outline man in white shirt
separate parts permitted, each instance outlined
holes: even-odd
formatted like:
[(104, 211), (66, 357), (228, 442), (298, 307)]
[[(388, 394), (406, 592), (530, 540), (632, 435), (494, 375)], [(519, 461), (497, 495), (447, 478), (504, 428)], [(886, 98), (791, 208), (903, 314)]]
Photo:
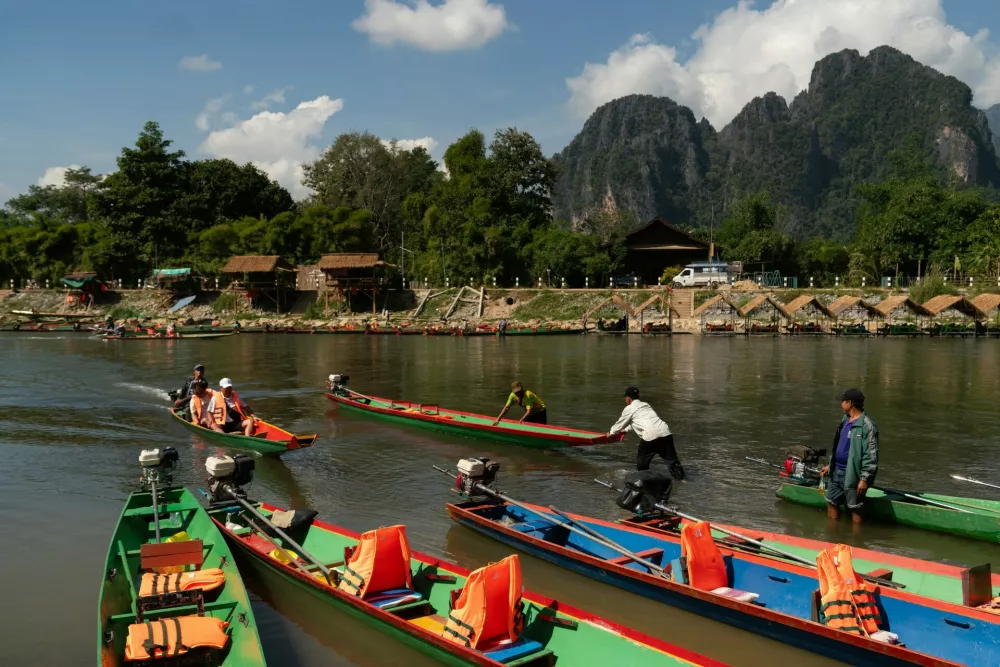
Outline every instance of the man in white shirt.
[(228, 378), (222, 378), (219, 390), (214, 392), (208, 407), (212, 420), (213, 430), (228, 433), (241, 433), (246, 436), (253, 436), (256, 426), (256, 421), (250, 408), (239, 396), (234, 390), (232, 381)]
[(636, 460), (637, 470), (648, 470), (651, 462), (657, 454), (667, 462), (671, 476), (678, 480), (684, 479), (685, 474), (678, 457), (672, 435), (667, 424), (659, 417), (649, 404), (639, 400), (639, 389), (631, 385), (624, 392), (626, 406), (619, 419), (611, 428), (608, 434), (609, 438), (623, 431), (633, 430), (640, 439)]

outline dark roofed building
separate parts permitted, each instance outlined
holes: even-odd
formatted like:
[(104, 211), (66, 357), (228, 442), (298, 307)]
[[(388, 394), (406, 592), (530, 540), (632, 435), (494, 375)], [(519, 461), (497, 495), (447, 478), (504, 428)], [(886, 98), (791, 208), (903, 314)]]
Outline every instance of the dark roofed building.
[(625, 238), (627, 249), (625, 270), (638, 276), (646, 285), (656, 285), (664, 270), (671, 266), (684, 266), (690, 263), (709, 259), (709, 243), (700, 240), (672, 225), (660, 217), (656, 217), (644, 226), (628, 234)]

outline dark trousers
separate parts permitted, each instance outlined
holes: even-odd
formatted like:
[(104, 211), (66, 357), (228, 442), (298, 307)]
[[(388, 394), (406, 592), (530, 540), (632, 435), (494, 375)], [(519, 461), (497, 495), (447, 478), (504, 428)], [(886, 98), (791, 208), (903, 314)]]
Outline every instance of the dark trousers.
[(546, 410), (542, 410), (538, 412), (533, 412), (529, 414), (522, 420), (526, 423), (544, 424), (543, 425), (547, 424), (547, 414)]
[(679, 460), (674, 443), (673, 434), (649, 441), (641, 440), (638, 446), (636, 461), (637, 471), (648, 470), (654, 457), (658, 455), (667, 462), (670, 474), (674, 479), (681, 480), (686, 476)]

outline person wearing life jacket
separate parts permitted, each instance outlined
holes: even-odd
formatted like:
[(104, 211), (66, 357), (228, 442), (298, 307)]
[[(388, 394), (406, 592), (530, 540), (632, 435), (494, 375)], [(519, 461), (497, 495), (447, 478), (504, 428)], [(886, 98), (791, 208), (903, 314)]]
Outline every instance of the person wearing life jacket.
[(129, 625), (125, 648), (125, 661), (148, 661), (185, 654), (194, 649), (207, 648), (224, 649), (229, 640), (226, 630), (228, 623), (219, 618), (208, 616), (156, 617), (143, 623)]
[(498, 562), (479, 569), (469, 574), (460, 594), (448, 616), (441, 636), (452, 641), (480, 651), (490, 650), (502, 642), (516, 642), (524, 630), (521, 572), (518, 555), (511, 555)]
[(525, 412), (518, 423), (547, 424), (547, 415), (545, 403), (534, 393), (524, 388), (521, 382), (513, 382), (511, 393), (503, 409), (493, 424), (496, 427), (512, 405), (516, 404), (524, 408)]
[(854, 570), (850, 546), (839, 544), (834, 547), (818, 552), (816, 560), (821, 599), (820, 619), (826, 625), (849, 633), (869, 636), (879, 631), (881, 615), (873, 594), (874, 589)]
[(209, 406), (214, 393), (207, 388), (207, 382), (203, 379), (199, 379), (193, 384), (194, 392), (189, 401), (189, 410), (191, 423), (206, 428), (212, 429), (213, 420), (211, 411)]
[(227, 433), (241, 433), (247, 436), (253, 436), (256, 425), (251, 408), (243, 401), (235, 391), (231, 379), (223, 378), (220, 382), (220, 389), (214, 393), (209, 404), (208, 410), (212, 418), (212, 428), (217, 431)]
[(834, 437), (832, 464), (823, 467), (820, 472), (821, 476), (829, 476), (826, 489), (828, 517), (833, 520), (839, 519), (841, 505), (845, 505), (855, 525), (862, 523), (862, 510), (867, 489), (874, 484), (878, 468), (878, 430), (864, 408), (865, 396), (859, 389), (849, 389), (840, 395), (844, 415)]

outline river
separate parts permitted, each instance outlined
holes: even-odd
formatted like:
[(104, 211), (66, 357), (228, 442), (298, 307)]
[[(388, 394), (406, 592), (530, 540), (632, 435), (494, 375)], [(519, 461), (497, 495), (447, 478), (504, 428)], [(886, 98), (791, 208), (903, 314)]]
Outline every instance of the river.
[[(349, 373), (357, 391), (485, 413), (499, 413), (512, 380), (521, 380), (548, 403), (551, 423), (604, 431), (614, 422), (623, 406), (622, 390), (633, 383), (671, 426), (689, 477), (675, 488), (673, 503), (705, 518), (965, 565), (990, 561), (997, 546), (899, 527), (867, 524), (856, 534), (847, 521), (831, 528), (822, 513), (775, 500), (776, 475), (743, 459), (748, 455), (780, 460), (787, 444), (811, 443), (827, 447), (840, 416), (837, 393), (860, 385), (881, 435), (881, 484), (975, 497), (981, 490), (949, 479), (949, 472), (1000, 481), (1000, 421), (996, 401), (1000, 379), (1000, 345), (990, 340), (743, 339), (562, 337), (518, 339), (369, 336), (246, 335), (215, 341), (100, 341), (80, 335), (0, 335), (0, 591), (0, 640), (6, 665), (60, 667), (94, 664), (96, 598), (107, 545), (125, 497), (136, 487), (139, 449), (174, 444), (182, 455), (179, 481), (193, 488), (203, 485), (205, 456), (215, 453), (168, 417), (166, 389), (179, 386), (195, 363), (205, 363), (212, 381), (231, 376), (241, 394), (263, 416), (296, 432), (319, 432), (315, 447), (258, 462), (252, 496), (279, 505), (315, 508), (325, 520), (359, 531), (405, 521), (413, 548), (473, 568), (510, 553), (504, 546), (451, 523), (444, 510), (451, 483), (430, 465), (450, 466), (463, 457), (485, 454), (500, 460), (502, 487), (515, 498), (603, 518), (621, 517), (611, 493), (591, 482), (596, 477), (619, 479), (634, 463), (634, 442), (562, 452), (537, 451), (388, 424), (329, 405), (321, 389), (329, 372)], [(523, 555), (525, 586), (736, 666), (790, 662), (811, 667), (836, 663), (637, 597)], [(431, 663), (309, 598), (253, 598), (268, 663), (274, 667), (422, 665)], [(248, 577), (251, 591), (270, 590)]]

